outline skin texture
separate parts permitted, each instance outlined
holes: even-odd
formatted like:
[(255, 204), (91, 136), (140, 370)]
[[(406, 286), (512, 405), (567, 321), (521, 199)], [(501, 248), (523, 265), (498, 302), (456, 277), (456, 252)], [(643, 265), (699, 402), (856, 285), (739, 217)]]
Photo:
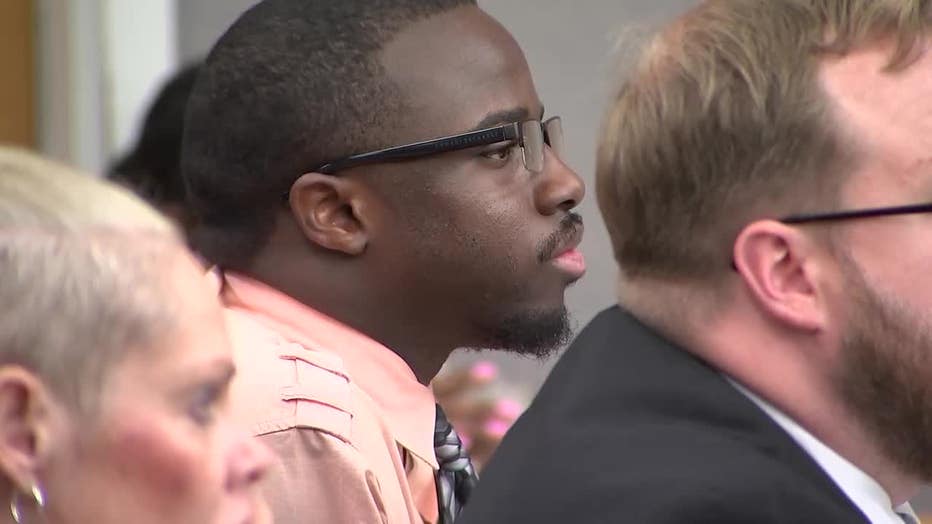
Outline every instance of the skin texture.
[[(404, 162), (356, 167), (334, 177), (308, 172), (292, 188), (289, 212), (282, 212), (270, 244), (255, 262), (251, 273), (271, 285), (375, 338), (403, 357), (423, 384), (430, 381), (453, 349), (460, 347), (496, 348), (541, 354), (562, 342), (568, 333), (564, 301), (565, 288), (581, 275), (561, 271), (550, 259), (556, 252), (577, 245), (582, 233), (581, 221), (570, 212), (584, 197), (583, 181), (548, 149), (543, 172), (533, 173), (524, 168), (520, 149), (499, 144)], [(399, 87), (407, 105), (407, 116), (398, 123), (392, 144), (403, 144), (519, 120), (538, 118), (544, 113), (523, 54), (511, 35), (479, 8), (463, 7), (416, 23), (401, 31), (382, 51), (381, 59), (389, 79)]]
[[(833, 449), (879, 482), (896, 505), (908, 500), (924, 482), (932, 481), (932, 455), (927, 444), (932, 438), (932, 363), (932, 328), (927, 317), (932, 301), (930, 273), (932, 214), (915, 214), (794, 226), (763, 220), (747, 225), (739, 235), (733, 251), (737, 270), (726, 291), (717, 295), (721, 305), (694, 317), (691, 333), (680, 333), (695, 352), (781, 409)], [(834, 108), (839, 127), (850, 137), (855, 156), (840, 190), (838, 209), (854, 209), (902, 205), (928, 201), (932, 196), (932, 55), (927, 50), (903, 71), (885, 72), (892, 46), (881, 42), (838, 57), (823, 58), (819, 79)]]
[(0, 431), (0, 453), (5, 472), (24, 494), (34, 482), (40, 485), (48, 502), (39, 516), (29, 495), (20, 495), (26, 522), (86, 523), (186, 523), (239, 524), (268, 522), (267, 510), (257, 488), (271, 457), (263, 446), (233, 425), (225, 404), (227, 386), (234, 372), (231, 350), (225, 332), (221, 311), (195, 262), (179, 251), (170, 270), (178, 323), (157, 347), (132, 350), (106, 373), (94, 413), (80, 414), (56, 398), (40, 380), (23, 369), (10, 366), (0, 368), (0, 409), (4, 429)]
[[(863, 420), (869, 435), (891, 462), (893, 471), (906, 478), (932, 479), (932, 456), (927, 447), (932, 434), (932, 329), (927, 312), (932, 305), (928, 267), (932, 251), (928, 241), (932, 225), (932, 215), (918, 214), (852, 223), (840, 230), (845, 248), (845, 284), (855, 294), (847, 318), (849, 329), (843, 340), (843, 367), (837, 382), (853, 412)], [(864, 160), (845, 191), (845, 200), (854, 206), (880, 206), (929, 201), (932, 196), (932, 57), (927, 41), (923, 55), (906, 70), (892, 76), (872, 73), (884, 65), (885, 54), (874, 48), (829, 65), (824, 76), (826, 87), (838, 102), (838, 106), (857, 133)]]

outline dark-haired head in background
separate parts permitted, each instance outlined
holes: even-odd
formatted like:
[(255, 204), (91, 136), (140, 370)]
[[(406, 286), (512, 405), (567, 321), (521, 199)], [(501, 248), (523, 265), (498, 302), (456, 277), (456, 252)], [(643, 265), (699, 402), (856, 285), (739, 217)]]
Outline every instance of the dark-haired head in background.
[[(419, 473), (432, 462), (433, 400), (426, 386), (456, 347), (496, 348), (543, 355), (564, 341), (568, 333), (564, 292), (583, 273), (583, 262), (575, 249), (582, 233), (581, 220), (572, 211), (585, 194), (581, 179), (547, 146), (535, 157), (530, 136), (522, 148), (514, 139), (399, 161), (367, 163), (323, 174), (320, 167), (348, 156), (513, 123), (545, 119), (522, 49), (505, 29), (469, 0), (353, 0), (331, 1), (265, 0), (249, 10), (223, 35), (208, 56), (188, 104), (182, 160), (183, 175), (197, 226), (190, 234), (195, 249), (223, 270), (226, 305), (266, 323), (297, 325), (305, 339), (294, 332), (266, 334), (260, 340), (285, 339), (308, 350), (298, 356), (364, 390), (330, 392), (324, 378), (301, 386), (301, 397), (289, 397), (301, 414), (311, 400), (315, 415), (264, 437), (283, 458), (283, 469), (273, 476), (276, 517), (311, 512), (319, 522), (368, 522), (380, 514), (391, 522), (434, 521), (426, 504), (435, 490)], [(252, 345), (241, 363), (248, 404), (301, 378), (305, 363), (279, 380), (269, 373), (260, 376), (262, 354), (276, 360), (295, 349)], [(334, 329), (358, 344), (361, 332), (391, 357), (369, 353), (368, 365), (357, 358), (362, 350), (323, 342)], [(402, 364), (405, 381), (371, 382), (396, 360)], [(371, 447), (372, 430), (388, 436), (382, 454)], [(246, 409), (264, 415), (282, 404), (276, 395), (276, 404)], [(333, 423), (348, 411), (352, 414), (351, 430)], [(262, 331), (255, 323), (234, 323), (233, 330)], [(345, 327), (318, 322), (321, 312)], [(320, 351), (340, 358), (310, 358)], [(256, 428), (271, 422), (256, 415)], [(355, 398), (348, 406), (332, 398)]]
[(195, 62), (185, 67), (165, 82), (148, 110), (137, 140), (132, 149), (113, 163), (108, 170), (107, 177), (128, 187), (168, 216), (183, 225), (187, 225), (188, 218), (185, 209), (185, 190), (180, 168), (181, 146), (186, 105), (197, 76), (200, 64)]

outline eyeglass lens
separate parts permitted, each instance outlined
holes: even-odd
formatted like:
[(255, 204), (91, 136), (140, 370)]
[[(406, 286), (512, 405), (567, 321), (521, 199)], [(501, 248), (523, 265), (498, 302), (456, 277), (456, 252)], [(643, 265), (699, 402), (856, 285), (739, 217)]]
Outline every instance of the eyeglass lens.
[(544, 161), (544, 144), (548, 145), (557, 156), (561, 156), (564, 142), (561, 120), (555, 117), (541, 123), (537, 121), (529, 121), (521, 123), (524, 162), (527, 169), (535, 173), (543, 171)]

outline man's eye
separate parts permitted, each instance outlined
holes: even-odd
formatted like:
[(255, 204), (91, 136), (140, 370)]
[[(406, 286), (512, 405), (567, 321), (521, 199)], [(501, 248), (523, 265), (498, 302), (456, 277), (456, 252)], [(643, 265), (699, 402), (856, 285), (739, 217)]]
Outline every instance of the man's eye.
[(507, 160), (511, 157), (518, 146), (513, 144), (507, 146), (492, 150), (486, 151), (482, 153), (483, 156), (490, 159), (499, 161), (503, 161)]

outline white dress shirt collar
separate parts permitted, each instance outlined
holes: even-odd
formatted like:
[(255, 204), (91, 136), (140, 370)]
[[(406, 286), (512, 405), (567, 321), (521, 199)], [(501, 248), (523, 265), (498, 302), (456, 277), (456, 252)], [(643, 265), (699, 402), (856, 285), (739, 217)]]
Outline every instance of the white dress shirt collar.
[(736, 389), (752, 401), (792, 437), (803, 450), (820, 466), (850, 500), (856, 505), (872, 524), (916, 524), (920, 524), (918, 518), (908, 502), (894, 508), (888, 494), (877, 481), (830, 448), (785, 414), (772, 405), (729, 377), (725, 377)]

